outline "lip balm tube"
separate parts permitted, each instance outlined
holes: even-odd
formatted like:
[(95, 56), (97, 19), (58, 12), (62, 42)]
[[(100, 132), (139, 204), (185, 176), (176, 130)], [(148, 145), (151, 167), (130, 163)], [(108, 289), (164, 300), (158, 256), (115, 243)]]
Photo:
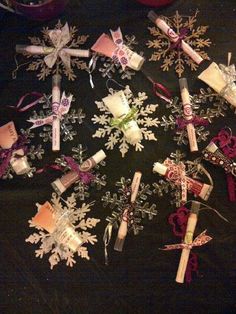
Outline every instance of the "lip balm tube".
[[(187, 79), (185, 78), (181, 78), (180, 80), (179, 78), (179, 83), (183, 105), (183, 109), (184, 119), (188, 121), (192, 119), (193, 119), (193, 114), (191, 102), (188, 88)], [(196, 134), (194, 126), (192, 123), (188, 123), (186, 127), (187, 131), (190, 148), (191, 153), (192, 152), (194, 152), (198, 151), (198, 147), (196, 138)]]
[(79, 57), (89, 57), (90, 55), (90, 51), (87, 49), (78, 49), (66, 48), (61, 49), (66, 53), (70, 55), (70, 56)]
[[(175, 33), (175, 31), (169, 27), (165, 21), (159, 17), (158, 16), (154, 11), (150, 11), (148, 14), (148, 18), (159, 28), (163, 31), (163, 33), (169, 37), (172, 42), (177, 42), (179, 38), (179, 35)], [(204, 59), (188, 44), (183, 40), (181, 42), (181, 46), (183, 50), (188, 56), (192, 58), (192, 60), (198, 64), (200, 64)]]
[(52, 78), (52, 110), (53, 114), (52, 129), (52, 150), (55, 151), (59, 151), (60, 149), (60, 118), (58, 114), (58, 110), (60, 105), (60, 100), (61, 94), (60, 90), (61, 84), (61, 77), (59, 74), (55, 74)]
[[(73, 184), (79, 179), (79, 174), (75, 171), (71, 170), (60, 178), (56, 179), (51, 185), (58, 195), (60, 195), (63, 193)], [(85, 161), (80, 165), (79, 166), (80, 171), (82, 171), (87, 172), (103, 160), (106, 156), (105, 152), (103, 150), (99, 150), (97, 153)]]
[[(131, 215), (132, 217), (132, 212), (129, 213), (129, 208), (125, 209), (122, 216), (122, 220), (120, 224), (117, 236), (114, 247), (114, 250), (121, 252), (123, 249), (123, 247), (128, 230), (128, 215)], [(140, 183), (142, 174), (141, 172), (135, 172), (131, 186), (131, 204), (135, 202), (137, 196)]]
[[(187, 186), (187, 190), (191, 191), (194, 194), (198, 196), (204, 200), (207, 201), (213, 188), (212, 186), (204, 183), (202, 183), (189, 177), (186, 177)], [(177, 184), (178, 185), (180, 185), (180, 183), (173, 179), (172, 174), (172, 172), (168, 170), (168, 169), (165, 165), (158, 162), (156, 162), (155, 164), (154, 162), (153, 172), (156, 172), (164, 176), (169, 180)]]
[(27, 53), (33, 55), (47, 55), (53, 52), (54, 48), (50, 47), (46, 47), (33, 45), (16, 45), (16, 47), (15, 48), (17, 53), (22, 53), (20, 54)]
[[(119, 91), (111, 95), (110, 95), (102, 99), (104, 103), (115, 118), (122, 118), (126, 116), (130, 110), (130, 108), (126, 97), (123, 91)], [(122, 128), (123, 133), (127, 140), (130, 144), (134, 145), (139, 142), (142, 138), (142, 133), (136, 121), (132, 120), (125, 125), (125, 129)]]

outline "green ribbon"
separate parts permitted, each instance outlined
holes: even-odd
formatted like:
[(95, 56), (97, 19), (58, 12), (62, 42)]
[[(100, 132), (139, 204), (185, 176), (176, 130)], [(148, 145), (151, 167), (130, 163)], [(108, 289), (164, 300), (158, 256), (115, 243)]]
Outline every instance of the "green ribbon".
[(122, 118), (112, 118), (110, 121), (110, 125), (113, 127), (117, 127), (117, 128), (126, 130), (126, 126), (130, 121), (135, 120), (136, 120), (136, 115), (138, 111), (139, 110), (135, 107), (132, 107), (128, 113)]

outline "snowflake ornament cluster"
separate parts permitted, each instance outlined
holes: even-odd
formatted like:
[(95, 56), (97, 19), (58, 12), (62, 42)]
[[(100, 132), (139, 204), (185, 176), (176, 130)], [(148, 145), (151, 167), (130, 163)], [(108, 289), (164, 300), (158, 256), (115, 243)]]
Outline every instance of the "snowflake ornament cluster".
[[(55, 211), (56, 230), (51, 233), (47, 232), (42, 228), (33, 224), (32, 220), (29, 221), (29, 226), (36, 229), (37, 231), (30, 235), (25, 241), (34, 244), (40, 244), (39, 249), (35, 250), (36, 257), (42, 258), (45, 254), (50, 254), (49, 261), (51, 269), (61, 261), (66, 260), (66, 265), (71, 267), (76, 263), (75, 254), (82, 258), (90, 260), (87, 244), (91, 244), (94, 245), (97, 241), (97, 236), (90, 233), (90, 230), (94, 228), (100, 220), (98, 219), (87, 217), (87, 213), (89, 213), (94, 203), (86, 204), (82, 204), (81, 208), (76, 208), (76, 199), (74, 193), (64, 201), (54, 193), (52, 195), (51, 204)], [(81, 244), (74, 253), (65, 243), (58, 242), (58, 233), (63, 232), (60, 227), (68, 225), (74, 230), (82, 241), (82, 246)], [(37, 203), (38, 211), (41, 206)]]
[[(76, 129), (75, 131), (73, 127), (83, 123), (83, 119), (85, 118), (85, 114), (81, 108), (75, 109), (71, 108), (68, 113), (62, 115), (60, 119), (60, 135), (63, 142), (72, 141), (77, 134)], [(52, 110), (51, 95), (45, 95), (44, 93), (44, 97), (39, 101), (39, 105), (41, 103), (43, 109), (38, 112), (34, 111), (32, 115), (29, 120), (42, 120), (52, 115)], [(41, 127), (41, 131), (39, 134), (40, 138), (42, 138), (43, 142), (52, 142), (52, 124), (46, 124)], [(72, 102), (76, 100), (72, 99)]]
[[(62, 57), (57, 57), (55, 64), (51, 68), (47, 66), (44, 59), (45, 57), (45, 53), (32, 55), (32, 53), (25, 51), (23, 53), (28, 59), (31, 58), (33, 59), (27, 67), (27, 71), (40, 71), (37, 75), (39, 80), (45, 80), (49, 75), (54, 74), (60, 74), (64, 73), (68, 79), (74, 81), (76, 76), (74, 69), (83, 70), (87, 70), (88, 68), (86, 62), (85, 62), (75, 55), (72, 54), (69, 67), (65, 65)], [(90, 35), (77, 35), (78, 29), (74, 26), (70, 26), (68, 33), (69, 39), (67, 43), (62, 48), (69, 49), (81, 49), (81, 46), (85, 44), (89, 36)], [(53, 53), (57, 50), (49, 35), (51, 30), (47, 27), (44, 27), (41, 32), (43, 36), (42, 38), (34, 36), (29, 38), (31, 45), (42, 47), (45, 49), (50, 49), (49, 47), (53, 47), (54, 51), (51, 49)], [(59, 20), (54, 29), (56, 31), (63, 31), (63, 25)]]
[[(105, 185), (106, 187), (106, 175), (104, 175), (100, 174), (99, 170), (101, 166), (103, 166), (102, 167), (106, 165), (105, 161), (103, 160), (92, 169), (90, 171), (93, 177), (89, 185), (84, 183), (80, 180), (78, 179), (73, 185), (74, 193), (75, 197), (83, 201), (84, 200), (90, 196), (90, 191), (89, 193), (90, 186), (94, 187), (98, 190), (101, 190)], [(81, 146), (83, 145), (79, 144), (78, 143), (77, 147), (73, 147), (72, 150), (72, 156), (71, 156), (75, 161), (76, 163), (81, 164), (87, 159), (86, 153), (86, 149)], [(55, 162), (62, 170), (65, 174), (69, 171), (71, 170), (69, 166), (65, 160), (63, 154), (60, 158), (56, 158)]]
[[(157, 26), (152, 27), (148, 27), (150, 34), (155, 38), (148, 41), (146, 44), (148, 48), (154, 49), (153, 53), (149, 60), (152, 61), (162, 61), (161, 69), (164, 71), (169, 71), (172, 65), (180, 78), (185, 70), (185, 66), (187, 66), (193, 71), (197, 70), (198, 65), (181, 49), (183, 48), (172, 47), (172, 43), (167, 35), (162, 32)], [(203, 37), (208, 29), (208, 26), (195, 26), (197, 19), (197, 15), (199, 11), (197, 10), (193, 16), (179, 15), (178, 10), (174, 16), (170, 17), (161, 16), (161, 19), (165, 21), (175, 32), (181, 38), (188, 44), (204, 59), (209, 59), (208, 54), (203, 50), (211, 45), (210, 39)]]
[[(142, 136), (144, 140), (149, 140), (158, 141), (153, 131), (148, 128), (157, 128), (160, 122), (157, 117), (150, 117), (150, 115), (154, 114), (158, 108), (158, 104), (144, 104), (148, 97), (145, 92), (139, 92), (137, 96), (134, 95), (130, 89), (131, 88), (127, 85), (124, 90), (124, 93), (129, 103), (130, 107), (137, 109), (136, 117), (136, 121), (141, 130)], [(121, 129), (111, 126), (110, 122), (112, 117), (112, 115), (108, 109), (102, 101), (96, 101), (97, 108), (100, 110), (101, 114), (99, 115), (95, 115), (92, 119), (93, 123), (100, 126), (93, 136), (97, 138), (103, 138), (107, 137), (107, 141), (105, 145), (106, 149), (112, 150), (117, 144), (123, 158), (129, 149), (129, 144), (123, 133)], [(133, 145), (136, 151), (141, 151), (145, 147), (141, 144), (141, 140), (139, 142)], [(113, 89), (108, 89), (111, 95), (115, 92)]]

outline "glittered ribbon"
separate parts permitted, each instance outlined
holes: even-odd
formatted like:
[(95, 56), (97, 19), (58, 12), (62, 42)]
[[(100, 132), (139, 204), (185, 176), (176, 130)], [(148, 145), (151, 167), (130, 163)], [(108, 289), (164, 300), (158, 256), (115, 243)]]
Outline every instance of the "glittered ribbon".
[(185, 26), (184, 28), (180, 29), (180, 30), (177, 41), (171, 43), (170, 48), (171, 49), (177, 49), (179, 51), (181, 48), (182, 50), (182, 42), (185, 38), (187, 35), (189, 31)]
[(31, 129), (35, 128), (40, 127), (46, 124), (52, 124), (53, 119), (54, 118), (52, 117), (56, 115), (60, 120), (63, 115), (68, 113), (69, 112), (73, 96), (74, 95), (71, 95), (68, 97), (67, 98), (64, 91), (61, 98), (60, 104), (56, 103), (53, 104), (52, 108), (53, 114), (45, 118), (41, 119), (30, 119), (26, 121), (30, 122), (34, 124), (29, 128)]
[(60, 29), (50, 30), (48, 34), (51, 41), (54, 47), (55, 48), (48, 48), (53, 50), (52, 51), (52, 52), (46, 56), (45, 56), (44, 60), (46, 64), (49, 68), (52, 68), (56, 62), (59, 56), (66, 68), (70, 69), (71, 66), (70, 61), (70, 55), (68, 54), (62, 49), (71, 39), (68, 23), (67, 23)]
[(68, 165), (71, 169), (73, 171), (75, 171), (78, 175), (80, 180), (85, 184), (89, 184), (94, 178), (94, 177), (90, 172), (86, 171), (81, 171), (79, 166), (72, 157), (64, 157), (64, 158)]
[[(18, 140), (10, 147), (12, 148), (5, 149), (1, 149), (0, 152), (0, 160), (2, 161), (0, 167), (0, 178), (4, 175), (9, 165), (11, 159), (14, 152), (15, 151), (19, 149), (23, 149), (25, 155), (27, 149), (26, 144), (27, 144), (27, 140), (25, 136), (18, 136)], [(19, 157), (16, 155), (14, 156), (17, 158)], [(18, 156), (20, 157), (18, 158), (22, 157), (23, 156)]]
[(232, 93), (234, 91), (235, 94), (236, 92), (236, 86), (234, 82), (236, 81), (236, 73), (235, 66), (234, 64), (230, 65), (231, 53), (228, 53), (228, 64), (227, 66), (222, 64), (219, 65), (220, 70), (226, 83), (226, 84), (222, 89), (219, 94), (221, 95), (219, 96), (225, 97), (228, 92)]
[[(29, 92), (31, 93), (27, 93), (21, 97), (16, 106), (9, 106), (7, 107), (12, 108), (19, 112), (23, 112), (26, 111), (32, 107), (33, 107), (37, 104), (43, 99), (44, 95), (40, 93), (36, 92)], [(28, 96), (32, 96), (36, 98), (34, 101), (23, 107), (21, 107), (24, 101)]]
[(111, 239), (112, 233), (113, 225), (112, 223), (108, 223), (105, 229), (103, 238), (104, 246), (105, 265), (108, 265), (109, 263), (108, 257), (108, 253), (107, 249)]
[(136, 119), (136, 117), (138, 110), (136, 107), (132, 107), (130, 110), (124, 117), (120, 118), (112, 118), (110, 122), (110, 124), (112, 127), (116, 127), (120, 129), (126, 130), (127, 126), (126, 125), (131, 121)]
[(121, 65), (122, 69), (125, 70), (126, 66), (130, 65), (129, 64), (129, 59), (125, 49), (123, 48), (126, 48), (124, 44), (123, 43), (123, 38), (122, 33), (120, 27), (115, 31), (110, 30), (112, 37), (113, 40), (117, 47), (114, 52), (112, 58), (116, 63), (118, 61)]
[(184, 118), (178, 117), (176, 120), (177, 128), (180, 130), (182, 130), (186, 128), (188, 124), (193, 124), (195, 126), (204, 126), (208, 125), (208, 121), (205, 119), (198, 116), (194, 116), (192, 119), (188, 120)]
[(192, 243), (183, 243), (167, 245), (162, 249), (160, 250), (168, 250), (183, 249), (187, 249), (191, 250), (192, 248), (197, 246), (201, 246), (207, 243), (211, 240), (212, 240), (212, 237), (208, 236), (206, 233), (207, 230), (206, 230), (201, 233), (201, 234), (196, 237)]

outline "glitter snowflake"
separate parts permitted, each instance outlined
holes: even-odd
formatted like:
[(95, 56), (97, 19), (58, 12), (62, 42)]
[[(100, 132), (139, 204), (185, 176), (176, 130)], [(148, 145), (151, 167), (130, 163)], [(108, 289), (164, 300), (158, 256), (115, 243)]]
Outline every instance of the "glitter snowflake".
[[(149, 60), (152, 61), (158, 61), (163, 59), (161, 67), (162, 71), (168, 71), (173, 65), (175, 68), (175, 70), (180, 78), (185, 69), (185, 65), (189, 66), (192, 71), (197, 69), (198, 65), (181, 49), (172, 49), (171, 46), (172, 43), (167, 35), (164, 34), (158, 27), (154, 26), (155, 27), (148, 27), (150, 34), (155, 38), (152, 40), (150, 40), (145, 44), (150, 48), (156, 49)], [(184, 41), (188, 44), (204, 59), (209, 59), (208, 54), (204, 50), (204, 48), (209, 47), (211, 43), (210, 39), (201, 37), (207, 32), (208, 26), (200, 26), (196, 27), (195, 24), (197, 20), (197, 15), (199, 11), (197, 10), (193, 16), (184, 16), (179, 15), (178, 10), (174, 16), (168, 18), (163, 16), (161, 18), (179, 35), (182, 29), (187, 29), (188, 33), (184, 38)]]
[[(60, 123), (60, 135), (63, 142), (70, 141), (72, 141), (77, 134), (77, 131), (75, 131), (73, 125), (76, 126), (79, 124), (82, 124), (83, 120), (85, 117), (85, 113), (83, 113), (81, 108), (76, 109), (78, 110), (72, 109), (70, 109), (68, 113), (63, 115), (61, 118)], [(43, 108), (44, 109), (39, 111), (39, 114), (35, 111), (33, 111), (33, 115), (31, 116), (29, 120), (33, 119), (31, 120), (43, 119), (52, 115), (51, 95), (44, 95), (44, 98), (39, 102), (42, 103)], [(50, 125), (45, 125), (40, 128), (42, 130), (39, 134), (39, 135), (43, 140), (43, 142), (52, 142), (52, 126)]]
[[(91, 208), (95, 203), (86, 204), (82, 204), (81, 208), (76, 208), (76, 200), (73, 192), (65, 201), (54, 193), (52, 195), (51, 204), (54, 209), (56, 209), (55, 213), (57, 222), (63, 216), (65, 223), (69, 223), (78, 232), (78, 236), (82, 239), (83, 243), (77, 250), (78, 251), (74, 252), (65, 245), (57, 242), (57, 237), (58, 227), (53, 233), (49, 233), (43, 229), (39, 227), (34, 225), (30, 219), (29, 223), (30, 227), (38, 229), (37, 231), (30, 235), (25, 241), (34, 244), (40, 243), (39, 249), (35, 250), (36, 257), (42, 258), (45, 254), (50, 253), (49, 261), (51, 269), (61, 261), (66, 259), (66, 265), (72, 267), (76, 262), (74, 255), (77, 254), (82, 258), (89, 260), (90, 259), (88, 250), (85, 244), (90, 244), (94, 245), (97, 241), (97, 236), (92, 234), (87, 230), (94, 228), (100, 220), (93, 218), (87, 218), (87, 213), (90, 212)], [(37, 208), (39, 209), (41, 205), (36, 204)]]
[[(183, 162), (185, 166), (185, 172), (186, 176), (199, 180), (205, 173), (205, 168), (200, 164), (201, 162), (201, 157), (194, 160), (193, 161), (185, 160), (183, 159), (187, 156), (186, 155), (178, 150), (176, 150), (176, 152), (170, 154), (170, 158), (174, 161), (174, 163), (178, 165), (181, 162)], [(176, 207), (180, 207), (182, 205), (181, 200), (181, 187), (176, 185), (172, 182), (161, 179), (157, 182), (153, 183), (153, 193), (159, 195), (157, 196), (161, 197), (165, 194), (169, 194), (171, 199), (169, 203), (177, 205), (176, 206)], [(164, 161), (160, 161), (158, 162), (162, 162)]]
[[(97, 171), (99, 170), (101, 166), (105, 166), (106, 164), (104, 160), (103, 160), (92, 169), (90, 170), (91, 174), (92, 172), (93, 178), (89, 185), (84, 183), (83, 182), (79, 180), (75, 182), (73, 186), (75, 193), (75, 197), (81, 199), (79, 200), (84, 200), (84, 199), (89, 197), (90, 195), (89, 190), (90, 186), (92, 187), (96, 187), (97, 190), (99, 190), (106, 185), (106, 175), (102, 175)], [(77, 147), (73, 147), (72, 149), (73, 155), (72, 153), (72, 158), (79, 164), (81, 164), (88, 158), (85, 153), (86, 149), (83, 148), (81, 144), (78, 144)], [(60, 156), (62, 157), (56, 159), (55, 162), (58, 165), (62, 168), (64, 173), (66, 173), (71, 170), (64, 158), (64, 156)]]
[[(127, 69), (123, 70), (120, 64), (121, 63), (116, 62), (111, 58), (110, 58), (96, 54), (96, 62), (97, 62), (99, 58), (102, 63), (102, 67), (99, 67), (99, 72), (101, 72), (102, 77), (112, 78), (115, 73), (118, 72), (120, 76), (121, 79), (126, 79), (131, 80), (132, 76), (136, 75), (135, 74), (135, 71), (127, 67), (125, 68)], [(128, 36), (130, 35), (125, 35), (125, 37), (124, 44), (132, 50), (134, 50), (135, 46), (139, 44), (138, 43), (134, 35)], [(143, 56), (143, 52), (139, 52), (139, 55)]]
[[(145, 92), (139, 92), (136, 98), (131, 91), (129, 86), (127, 85), (124, 90), (124, 93), (127, 99), (130, 106), (138, 109), (136, 117), (136, 121), (139, 126), (142, 133), (143, 139), (148, 140), (152, 140), (157, 141), (155, 134), (148, 128), (153, 127), (158, 127), (160, 122), (157, 117), (153, 118), (149, 116), (155, 112), (158, 106), (157, 104), (151, 104), (145, 105), (144, 103), (148, 98)], [(114, 127), (110, 125), (110, 121), (112, 117), (112, 115), (102, 101), (95, 101), (96, 104), (101, 113), (100, 115), (95, 115), (92, 119), (93, 123), (100, 125), (99, 129), (93, 135), (93, 137), (103, 138), (107, 136), (108, 137), (107, 141), (105, 145), (108, 150), (112, 150), (115, 145), (119, 144), (119, 149), (123, 158), (129, 149), (129, 145), (121, 130)], [(134, 145), (136, 151), (141, 151), (144, 147), (140, 142)], [(110, 92), (112, 94), (115, 92), (111, 89)]]
[[(66, 68), (61, 59), (62, 58), (57, 58), (54, 68), (48, 68), (44, 60), (45, 55), (32, 55), (25, 53), (27, 58), (31, 58), (34, 60), (28, 65), (27, 71), (39, 71), (39, 75), (38, 73), (37, 76), (39, 80), (45, 80), (48, 75), (53, 74), (60, 74), (64, 73), (68, 78), (70, 80), (74, 81), (76, 77), (74, 70), (74, 68), (81, 70), (87, 70), (86, 62), (82, 61), (79, 57), (71, 57), (71, 68)], [(81, 45), (85, 44), (89, 36), (85, 35), (76, 36), (78, 29), (74, 26), (69, 27), (70, 37), (70, 42), (63, 48), (81, 49)], [(49, 34), (50, 29), (48, 27), (44, 27), (41, 32), (43, 34), (43, 38), (37, 37), (28, 37), (32, 45), (47, 47), (53, 47)], [(61, 30), (63, 26), (59, 20), (55, 26), (55, 30)]]
[[(28, 128), (27, 130), (21, 129), (20, 131), (20, 135), (24, 136), (27, 140), (27, 144), (26, 142), (27, 147), (25, 155), (27, 156), (27, 159), (30, 166), (30, 171), (25, 174), (21, 177), (28, 178), (32, 178), (37, 168), (33, 166), (33, 165), (36, 160), (42, 160), (43, 154), (44, 154), (44, 150), (41, 145), (30, 145), (32, 137), (33, 139), (34, 137), (34, 133), (32, 133)], [(15, 176), (15, 172), (11, 165), (9, 164), (4, 175), (0, 178), (5, 180), (7, 179), (11, 179)]]

